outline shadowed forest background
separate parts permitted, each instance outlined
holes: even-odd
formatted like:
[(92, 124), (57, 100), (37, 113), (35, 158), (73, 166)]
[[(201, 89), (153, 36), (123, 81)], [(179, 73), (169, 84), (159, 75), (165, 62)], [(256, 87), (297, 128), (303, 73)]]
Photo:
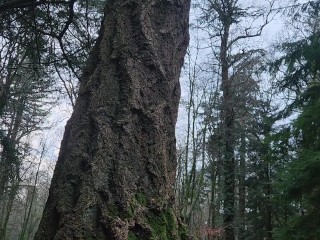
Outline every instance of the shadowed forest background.
[[(177, 168), (175, 189), (176, 201), (175, 210), (181, 217), (193, 235), (200, 239), (233, 239), (320, 239), (320, 75), (320, 29), (319, 20), (320, 1), (234, 0), (194, 0), (192, 4), (190, 19), (190, 43), (181, 76), (181, 98), (176, 132), (177, 142)], [(0, 1), (0, 112), (1, 116), (0, 133), (0, 240), (22, 240), (33, 239), (38, 227), (46, 201), (64, 127), (74, 108), (83, 67), (97, 38), (103, 14), (104, 0), (38, 1), (5, 1)]]

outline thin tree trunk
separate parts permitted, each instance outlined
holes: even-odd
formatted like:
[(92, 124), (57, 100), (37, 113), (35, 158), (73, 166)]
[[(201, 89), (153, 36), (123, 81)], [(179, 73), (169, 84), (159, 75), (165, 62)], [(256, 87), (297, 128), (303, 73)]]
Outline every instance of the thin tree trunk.
[(228, 71), (229, 67), (227, 56), (229, 35), (230, 28), (230, 24), (226, 22), (224, 26), (223, 33), (221, 37), (220, 59), (221, 63), (221, 75), (223, 96), (222, 111), (223, 116), (224, 138), (225, 151), (224, 158), (224, 171), (223, 169), (224, 177), (224, 216), (225, 238), (227, 240), (231, 240), (235, 239), (234, 230), (234, 221), (235, 211), (234, 207), (235, 201), (235, 169), (234, 146), (234, 123), (233, 98), (230, 80)]
[(179, 76), (188, 41), (188, 30), (189, 0), (158, 1), (148, 0), (111, 0), (106, 3), (105, 17), (98, 41), (90, 56), (81, 81), (79, 93), (72, 117), (67, 124), (43, 217), (35, 239), (39, 240), (93, 239), (183, 239), (184, 235), (180, 227), (179, 221), (173, 210), (174, 198), (174, 184), (176, 167), (175, 126), (180, 93)]
[(3, 222), (1, 222), (0, 236), (0, 240), (4, 240), (8, 237), (6, 237), (7, 227), (9, 220), (10, 215), (12, 210), (14, 200), (19, 188), (19, 183), (13, 183), (13, 184), (9, 193), (8, 194), (8, 201), (6, 204), (5, 216), (4, 217)]
[(22, 227), (20, 234), (19, 240), (29, 239), (28, 238), (27, 236), (31, 233), (30, 228), (32, 228), (32, 224), (30, 227), (30, 223), (32, 220), (32, 211), (34, 211), (34, 203), (36, 200), (36, 196), (38, 180), (40, 171), (40, 167), (44, 156), (45, 148), (44, 146), (43, 148), (40, 156), (39, 163), (37, 169), (36, 176), (35, 174), (34, 186), (32, 187), (30, 201), (27, 201), (26, 204), (26, 210)]
[(270, 167), (268, 162), (266, 165), (265, 173), (266, 175), (266, 185), (267, 183), (266, 190), (266, 214), (265, 212), (266, 216), (266, 238), (268, 240), (272, 240), (273, 238), (272, 233), (273, 229), (272, 222), (272, 205), (270, 197), (272, 193), (270, 177)]
[[(216, 182), (217, 174), (216, 167), (212, 161), (211, 166), (211, 179), (210, 177), (211, 183), (210, 201), (209, 210), (209, 216), (208, 221), (210, 228), (214, 229), (215, 228), (216, 212), (216, 191), (215, 193), (216, 187)], [(214, 239), (214, 237), (212, 237), (209, 235), (208, 234), (208, 239)]]
[(245, 240), (245, 225), (246, 227), (245, 218), (245, 202), (246, 198), (245, 183), (246, 165), (245, 156), (246, 146), (245, 133), (243, 129), (241, 135), (240, 155), (239, 172), (239, 234), (238, 239), (241, 240)]
[[(191, 73), (189, 70), (189, 99), (187, 107), (187, 130), (185, 154), (184, 169), (184, 183), (182, 187), (183, 197), (183, 202), (182, 215), (186, 223), (189, 224), (188, 213), (189, 208), (190, 188), (191, 183), (192, 179), (192, 175), (190, 174), (189, 173), (189, 151), (190, 141), (192, 133), (192, 122), (193, 124), (194, 120), (192, 117), (192, 110), (194, 107), (194, 97), (195, 79), (195, 75), (194, 77), (195, 72)], [(189, 69), (191, 69), (191, 62), (189, 58)]]
[[(1, 142), (2, 148), (0, 167), (0, 201), (1, 205), (0, 210), (0, 240), (6, 239), (7, 226), (15, 198), (18, 191), (20, 180), (20, 161), (17, 156), (17, 141), (18, 131), (21, 126), (23, 110), (23, 101), (18, 103), (16, 112), (14, 113), (14, 117), (11, 121), (7, 136), (3, 137)], [(6, 187), (8, 190), (10, 185), (12, 190), (5, 192)], [(5, 196), (7, 193), (7, 201), (4, 201), (6, 197)]]

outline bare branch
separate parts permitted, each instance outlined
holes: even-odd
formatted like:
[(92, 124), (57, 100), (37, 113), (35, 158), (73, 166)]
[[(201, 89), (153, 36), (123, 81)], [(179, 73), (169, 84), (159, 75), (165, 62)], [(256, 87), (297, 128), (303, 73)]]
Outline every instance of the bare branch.
[(255, 33), (250, 33), (251, 28), (249, 27), (245, 29), (245, 34), (237, 37), (229, 42), (228, 47), (229, 48), (234, 44), (240, 40), (240, 39), (244, 39), (257, 37), (261, 35), (263, 30), (271, 20), (270, 19), (271, 13), (272, 15), (274, 3), (276, 1), (272, 1), (270, 4), (270, 7), (268, 12), (263, 23), (258, 29)]
[(71, 2), (67, 1), (58, 1), (52, 0), (54, 1), (39, 0), (41, 1), (33, 0), (12, 0), (1, 4), (0, 7), (0, 14), (6, 11), (13, 9), (31, 7), (33, 8), (40, 5), (47, 4), (68, 4)]

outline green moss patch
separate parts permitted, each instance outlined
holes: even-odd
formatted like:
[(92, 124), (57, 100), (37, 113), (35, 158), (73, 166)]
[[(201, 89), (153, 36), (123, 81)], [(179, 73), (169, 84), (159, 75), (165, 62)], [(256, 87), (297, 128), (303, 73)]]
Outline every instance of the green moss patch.
[(145, 195), (141, 193), (137, 193), (135, 196), (136, 201), (142, 206), (146, 206), (147, 204), (147, 199)]
[(128, 236), (128, 240), (140, 240), (138, 238), (134, 233), (130, 232), (129, 232)]
[(148, 216), (147, 217), (148, 225), (150, 226), (152, 233), (152, 238), (150, 239), (159, 240), (176, 240), (179, 234), (178, 233), (178, 225), (174, 214), (172, 209), (168, 209), (167, 211), (158, 213), (154, 213)]

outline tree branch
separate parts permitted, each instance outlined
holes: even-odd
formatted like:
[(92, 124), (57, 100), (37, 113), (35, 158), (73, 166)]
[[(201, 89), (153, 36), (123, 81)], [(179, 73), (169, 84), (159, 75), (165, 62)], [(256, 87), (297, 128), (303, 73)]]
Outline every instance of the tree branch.
[(4, 12), (12, 9), (21, 8), (31, 7), (33, 8), (40, 5), (47, 4), (68, 4), (71, 2), (67, 1), (58, 1), (52, 0), (54, 1), (39, 0), (41, 1), (33, 0), (13, 0), (0, 4), (0, 14)]

